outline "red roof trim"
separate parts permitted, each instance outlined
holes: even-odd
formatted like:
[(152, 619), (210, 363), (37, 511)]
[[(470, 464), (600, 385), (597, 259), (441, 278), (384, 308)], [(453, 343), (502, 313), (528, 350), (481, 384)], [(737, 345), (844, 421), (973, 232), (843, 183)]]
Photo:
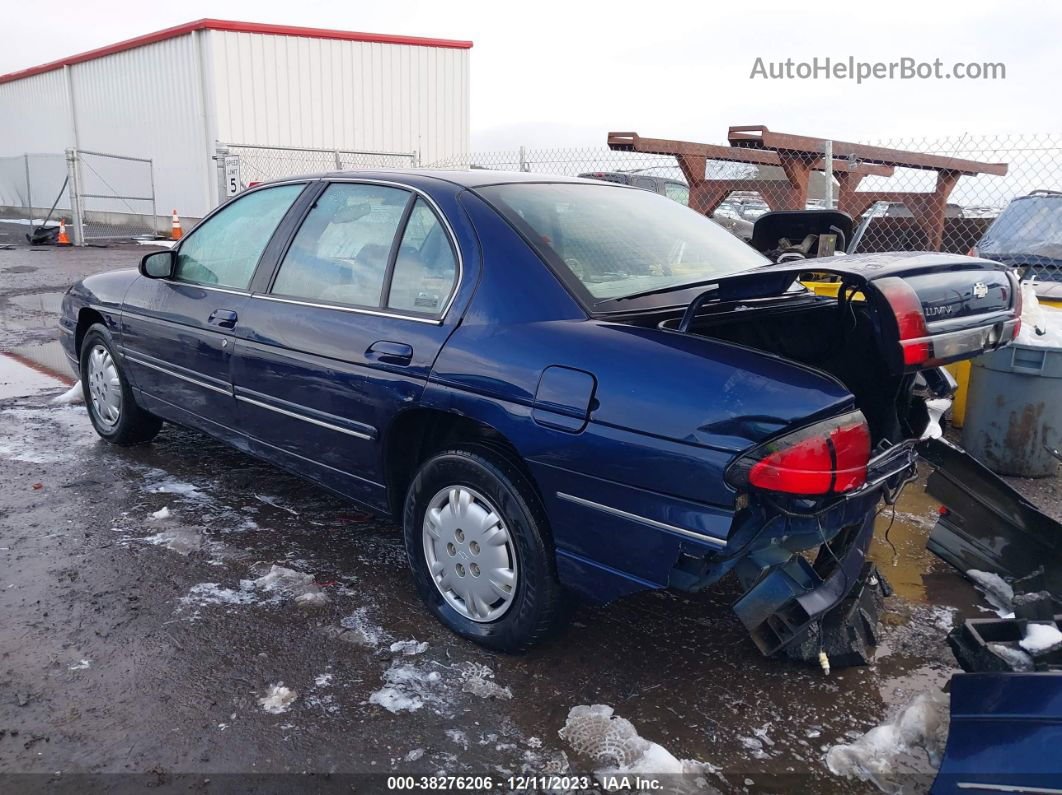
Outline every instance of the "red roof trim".
[(211, 19), (202, 19), (141, 36), (44, 64), (0, 76), (0, 84), (51, 71), (76, 64), (188, 34), (197, 30), (214, 30), (365, 42), (461, 49), (470, 49), (473, 45), (471, 41), (466, 41), (371, 33)]

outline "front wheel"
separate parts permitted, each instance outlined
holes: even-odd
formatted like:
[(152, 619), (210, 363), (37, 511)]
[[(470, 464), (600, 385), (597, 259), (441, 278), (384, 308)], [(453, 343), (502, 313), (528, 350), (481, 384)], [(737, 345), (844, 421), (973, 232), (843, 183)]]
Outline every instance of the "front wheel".
[(86, 333), (80, 351), (80, 370), (83, 393), (91, 421), (98, 434), (106, 441), (123, 446), (131, 446), (148, 442), (160, 431), (162, 420), (137, 406), (127, 379), (122, 372), (116, 356), (113, 341), (104, 324), (93, 324)]
[(479, 644), (499, 651), (520, 652), (532, 647), (562, 621), (563, 592), (556, 575), (552, 546), (538, 499), (524, 475), (507, 457), (491, 449), (472, 446), (443, 451), (423, 463), (407, 493), (403, 520), (406, 551), (419, 594), (436, 618), (456, 633)]

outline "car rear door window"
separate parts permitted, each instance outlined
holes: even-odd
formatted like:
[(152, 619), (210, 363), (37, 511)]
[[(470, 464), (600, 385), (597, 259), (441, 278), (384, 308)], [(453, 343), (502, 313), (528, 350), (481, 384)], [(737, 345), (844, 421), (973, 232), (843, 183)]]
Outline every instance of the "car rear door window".
[(273, 294), (323, 303), (379, 308), (393, 243), (412, 196), (408, 190), (374, 184), (334, 183), (325, 190), (305, 219), (284, 258), (271, 290)]
[(234, 200), (194, 230), (179, 248), (174, 279), (182, 281), (241, 290), (247, 289), (262, 254), (279, 223), (306, 185), (300, 183), (260, 189)]
[(442, 311), (454, 287), (456, 276), (456, 257), (447, 231), (435, 213), (424, 199), (418, 197), (407, 222), (396, 258), (387, 306), (394, 309), (435, 315)]

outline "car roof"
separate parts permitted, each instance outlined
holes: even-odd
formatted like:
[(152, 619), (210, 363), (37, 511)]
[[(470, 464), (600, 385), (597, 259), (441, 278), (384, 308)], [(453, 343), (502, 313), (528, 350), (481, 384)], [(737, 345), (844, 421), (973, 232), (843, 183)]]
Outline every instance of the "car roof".
[[(286, 177), (261, 183), (266, 184), (304, 179), (379, 179), (414, 185), (425, 180), (433, 180), (447, 182), (463, 187), (472, 188), (489, 185), (506, 184), (556, 182), (599, 185), (608, 184), (598, 180), (551, 174), (479, 169), (360, 169), (317, 173)], [(627, 186), (613, 184), (617, 187)]]

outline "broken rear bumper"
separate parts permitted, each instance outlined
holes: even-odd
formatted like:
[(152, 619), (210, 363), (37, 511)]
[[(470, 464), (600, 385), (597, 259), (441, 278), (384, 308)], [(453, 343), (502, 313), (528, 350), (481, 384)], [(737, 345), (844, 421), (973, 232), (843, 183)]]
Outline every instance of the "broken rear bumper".
[[(748, 588), (732, 607), (758, 647), (766, 656), (788, 651), (803, 659), (814, 657), (820, 649), (833, 644), (836, 653), (845, 654), (845, 648), (851, 645), (858, 662), (864, 662), (868, 646), (872, 646), (880, 600), (887, 587), (866, 559), (874, 529), (875, 509), (882, 494), (894, 494), (915, 475), (917, 456), (913, 441), (892, 447), (872, 460), (865, 485), (813, 513), (786, 512), (781, 506), (771, 505), (776, 515), (782, 513), (783, 528), (756, 545), (734, 569)], [(827, 638), (834, 623), (843, 636), (851, 628), (850, 642), (830, 643)], [(819, 546), (819, 555), (813, 564), (795, 551)], [(834, 612), (845, 617), (840, 623)]]

